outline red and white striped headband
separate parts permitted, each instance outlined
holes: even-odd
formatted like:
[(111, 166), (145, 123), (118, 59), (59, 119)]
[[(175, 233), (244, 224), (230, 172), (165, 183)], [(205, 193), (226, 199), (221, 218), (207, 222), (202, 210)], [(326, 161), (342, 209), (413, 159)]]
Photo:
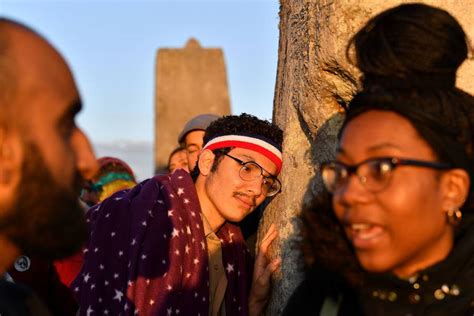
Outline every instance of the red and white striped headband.
[(203, 150), (207, 149), (212, 150), (229, 147), (234, 147), (243, 148), (255, 151), (263, 155), (272, 161), (276, 165), (277, 169), (277, 174), (279, 174), (281, 170), (282, 166), (282, 152), (277, 148), (273, 145), (265, 141), (258, 138), (246, 136), (236, 135), (227, 135), (223, 136), (220, 136), (212, 139), (204, 146)]

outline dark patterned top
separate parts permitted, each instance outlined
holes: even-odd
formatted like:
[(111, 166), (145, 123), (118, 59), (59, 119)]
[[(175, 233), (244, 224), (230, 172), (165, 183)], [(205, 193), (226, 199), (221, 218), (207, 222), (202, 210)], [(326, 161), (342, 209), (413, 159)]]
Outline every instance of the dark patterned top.
[[(171, 175), (154, 177), (139, 184), (130, 191), (120, 191), (89, 211), (87, 220), (90, 226), (90, 239), (84, 251), (84, 265), (80, 273), (71, 286), (81, 306), (81, 315), (208, 315), (209, 305), (209, 273), (207, 249), (200, 207), (194, 184), (188, 173), (180, 170)], [(227, 222), (219, 231), (218, 235), (222, 242), (223, 261), (228, 281), (225, 300), (226, 315), (247, 315), (251, 272), (251, 263), (248, 251), (239, 228)]]

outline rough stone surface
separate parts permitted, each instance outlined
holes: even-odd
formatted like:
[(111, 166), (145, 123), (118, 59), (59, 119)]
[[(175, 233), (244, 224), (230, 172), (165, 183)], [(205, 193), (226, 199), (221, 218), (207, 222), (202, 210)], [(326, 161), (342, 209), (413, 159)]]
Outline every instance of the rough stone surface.
[(204, 113), (211, 113), (219, 115), (226, 115), (230, 113), (230, 105), (225, 64), (222, 50), (218, 48), (202, 48), (196, 39), (190, 39), (187, 43), (185, 48), (174, 49), (164, 48), (158, 50), (156, 62), (155, 128), (155, 170), (165, 169), (168, 162), (168, 157), (172, 150), (178, 146), (177, 138), (185, 123), (194, 116)]
[[(337, 131), (343, 118), (344, 106), (351, 98), (359, 84), (357, 71), (346, 59), (345, 53), (348, 40), (369, 18), (386, 9), (407, 1), (379, 0), (280, 0), (280, 26), (279, 55), (273, 119), (285, 132), (284, 140), (283, 167), (281, 178), (284, 191), (269, 205), (262, 220), (259, 235), (260, 239), (271, 223), (275, 223), (279, 230), (279, 238), (271, 250), (273, 256), (280, 256), (282, 260), (281, 273), (275, 277), (272, 299), (267, 310), (268, 315), (280, 315), (287, 300), (295, 288), (303, 278), (301, 253), (298, 249), (298, 239), (299, 223), (297, 218), (305, 202), (322, 189), (322, 182), (316, 171), (320, 162), (330, 159), (334, 153)], [(446, 9), (458, 19), (472, 40), (474, 36), (474, 2), (469, 0), (422, 1)], [(474, 93), (474, 62), (472, 59), (463, 65), (458, 75), (458, 85), (470, 93)]]

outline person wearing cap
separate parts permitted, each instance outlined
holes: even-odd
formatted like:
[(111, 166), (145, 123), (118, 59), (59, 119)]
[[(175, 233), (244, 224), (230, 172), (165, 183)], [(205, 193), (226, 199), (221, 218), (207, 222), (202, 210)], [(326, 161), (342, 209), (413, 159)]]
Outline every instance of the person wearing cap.
[(282, 166), (282, 132), (277, 126), (247, 114), (237, 116), (226, 116), (211, 123), (204, 134), (204, 145), (195, 168), (191, 174), (179, 169), (170, 175), (156, 176), (139, 184), (133, 190), (120, 192), (92, 208), (88, 213), (91, 234), (85, 250), (85, 260), (81, 272), (73, 283), (72, 288), (81, 307), (81, 315), (117, 315), (121, 313), (147, 315), (261, 315), (269, 296), (271, 274), (280, 266), (280, 260), (267, 258), (267, 249), (277, 235), (273, 224), (260, 244), (252, 275), (252, 261), (239, 228), (233, 222), (240, 222), (268, 197), (278, 194), (281, 190), (281, 183), (277, 178)]
[(193, 170), (197, 162), (199, 153), (202, 148), (204, 134), (206, 129), (211, 123), (219, 118), (219, 116), (212, 114), (201, 114), (194, 117), (187, 122), (178, 137), (178, 144), (186, 150), (186, 154), (188, 162), (188, 168), (190, 171)]

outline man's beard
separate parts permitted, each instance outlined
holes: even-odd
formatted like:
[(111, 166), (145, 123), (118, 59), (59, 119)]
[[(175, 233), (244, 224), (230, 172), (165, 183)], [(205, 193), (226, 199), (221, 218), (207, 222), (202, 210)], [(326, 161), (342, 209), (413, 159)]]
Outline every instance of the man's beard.
[(84, 212), (78, 202), (78, 192), (75, 192), (80, 182), (80, 175), (76, 172), (74, 182), (67, 188), (63, 188), (55, 181), (43, 159), (40, 152), (35, 144), (25, 143), (24, 148), (26, 158), (22, 166), (22, 177), (16, 192), (16, 197), (11, 208), (5, 210), (4, 215), (0, 217), (0, 232), (19, 247), (25, 253), (49, 259), (58, 259), (67, 257), (77, 252), (83, 244), (86, 232)]

